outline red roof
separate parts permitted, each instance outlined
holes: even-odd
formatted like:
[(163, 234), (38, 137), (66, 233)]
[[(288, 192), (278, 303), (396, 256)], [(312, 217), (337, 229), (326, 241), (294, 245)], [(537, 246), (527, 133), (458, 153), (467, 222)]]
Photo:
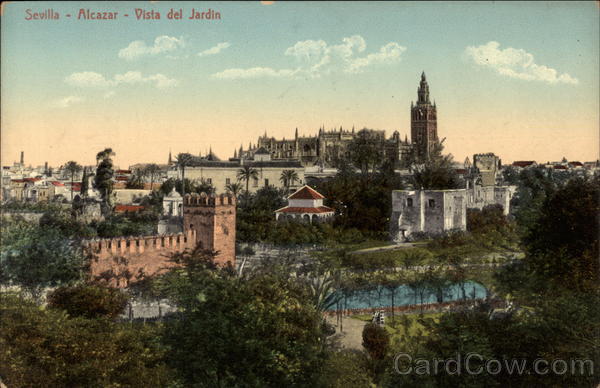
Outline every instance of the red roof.
[(117, 212), (135, 212), (140, 211), (144, 209), (144, 206), (136, 205), (115, 205), (114, 211)]
[(30, 182), (36, 182), (41, 180), (41, 178), (24, 178), (23, 181)]
[(575, 166), (582, 166), (584, 165), (580, 162), (576, 161), (572, 162), (569, 162), (570, 165)]
[(567, 170), (568, 168), (568, 167), (561, 165), (556, 165), (553, 167), (554, 169)]
[(511, 165), (518, 167), (526, 167), (532, 165), (536, 163), (535, 161), (516, 161)]
[(50, 183), (55, 186), (66, 186), (62, 183), (57, 181), (51, 181)]
[(326, 206), (322, 206), (318, 207), (286, 207), (279, 209), (274, 212), (278, 213), (325, 213), (334, 212), (334, 210), (333, 209)]
[(116, 170), (116, 174), (131, 174), (131, 170), (125, 170), (119, 169), (121, 170)]
[(288, 199), (324, 199), (325, 197), (313, 189), (308, 186), (304, 186), (288, 197)]
[(465, 169), (455, 169), (455, 172), (458, 174), (466, 174), (467, 172), (467, 170)]
[(128, 178), (123, 176), (117, 176), (115, 179), (118, 181), (128, 181)]

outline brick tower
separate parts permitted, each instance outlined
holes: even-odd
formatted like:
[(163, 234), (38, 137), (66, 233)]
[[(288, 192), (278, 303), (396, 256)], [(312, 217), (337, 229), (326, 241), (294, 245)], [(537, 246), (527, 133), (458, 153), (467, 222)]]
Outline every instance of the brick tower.
[(432, 106), (429, 96), (429, 88), (424, 71), (421, 76), (421, 81), (418, 90), (418, 98), (416, 105), (411, 101), (411, 140), (415, 149), (417, 158), (423, 160), (428, 158), (438, 140), (437, 131), (437, 111), (435, 103)]
[(184, 228), (186, 232), (193, 230), (196, 234), (196, 242), (202, 249), (211, 250), (217, 252), (215, 262), (221, 265), (224, 265), (229, 262), (235, 266), (235, 244), (236, 222), (236, 200), (234, 196), (226, 194), (222, 194), (218, 196), (212, 195), (209, 196), (203, 193), (199, 195), (194, 193), (193, 195), (186, 194), (184, 201)]

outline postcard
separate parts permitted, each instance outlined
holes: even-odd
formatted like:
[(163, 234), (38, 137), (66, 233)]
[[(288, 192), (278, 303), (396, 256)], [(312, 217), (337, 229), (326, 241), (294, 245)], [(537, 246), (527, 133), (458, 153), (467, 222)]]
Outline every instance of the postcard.
[(598, 227), (600, 181), (599, 2), (255, 1), (75, 1), (4, 2), (1, 8), (1, 102), (0, 387), (130, 386), (135, 387), (203, 387), (590, 386), (600, 383), (598, 292), (600, 281)]

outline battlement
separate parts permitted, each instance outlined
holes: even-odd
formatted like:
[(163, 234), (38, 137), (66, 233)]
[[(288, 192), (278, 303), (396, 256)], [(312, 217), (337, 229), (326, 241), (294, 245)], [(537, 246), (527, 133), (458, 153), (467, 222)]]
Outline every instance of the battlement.
[(196, 241), (196, 230), (189, 230), (184, 233), (161, 235), (118, 237), (102, 239), (93, 239), (84, 241), (82, 245), (86, 251), (100, 258), (111, 256), (124, 256), (129, 255), (142, 254), (146, 251), (165, 251), (174, 252), (183, 251), (187, 248), (193, 249)]
[(186, 194), (183, 200), (185, 207), (209, 207), (232, 206), (236, 206), (236, 197), (231, 194), (224, 194), (216, 195), (214, 194), (208, 195), (204, 192), (200, 194), (195, 193), (191, 194)]

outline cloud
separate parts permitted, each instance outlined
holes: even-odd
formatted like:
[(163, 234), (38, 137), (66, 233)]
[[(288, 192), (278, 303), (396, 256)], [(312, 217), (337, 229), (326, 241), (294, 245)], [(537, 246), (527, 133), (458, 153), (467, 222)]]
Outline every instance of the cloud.
[(291, 77), (300, 76), (316, 78), (322, 75), (338, 72), (349, 73), (359, 73), (371, 66), (376, 65), (397, 63), (401, 61), (401, 57), (406, 48), (395, 42), (390, 42), (383, 46), (377, 52), (364, 55), (367, 45), (363, 37), (358, 35), (343, 38), (340, 44), (330, 45), (325, 40), (311, 40), (299, 41), (285, 50), (284, 55), (295, 58), (297, 64), (296, 68), (276, 69), (269, 67), (258, 67), (246, 69), (228, 69), (211, 75), (215, 78), (225, 79), (271, 77)]
[(263, 77), (288, 77), (293, 75), (295, 71), (286, 69), (278, 70), (266, 67), (253, 67), (255, 68), (243, 69), (238, 68), (228, 69), (218, 73), (213, 74), (213, 78), (226, 79), (243, 79)]
[(68, 83), (74, 86), (85, 87), (96, 87), (100, 88), (104, 87), (111, 86), (111, 81), (107, 80), (104, 76), (100, 74), (95, 72), (85, 71), (71, 74), (64, 80)]
[(205, 56), (214, 55), (218, 54), (225, 49), (226, 49), (232, 45), (228, 42), (221, 42), (223, 43), (218, 43), (217, 45), (212, 47), (197, 54), (199, 56)]
[(130, 61), (131, 61), (147, 55), (156, 55), (160, 53), (173, 51), (180, 47), (184, 47), (185, 43), (182, 37), (179, 38), (163, 35), (156, 38), (153, 45), (149, 47), (143, 40), (132, 41), (127, 47), (120, 50), (117, 57)]
[(578, 84), (579, 80), (566, 73), (560, 74), (556, 70), (543, 65), (539, 65), (534, 62), (534, 56), (522, 49), (517, 49), (510, 47), (503, 49), (499, 49), (500, 43), (492, 41), (480, 46), (470, 46), (465, 49), (466, 56), (476, 64), (482, 66), (492, 68), (500, 74), (514, 78), (525, 80), (530, 80), (541, 81), (552, 84), (560, 83), (573, 84)]
[(66, 108), (76, 103), (78, 103), (84, 101), (84, 98), (77, 96), (69, 96), (65, 97), (55, 101), (53, 105), (56, 107), (61, 108)]
[(162, 74), (158, 73), (153, 75), (145, 76), (140, 71), (129, 71), (123, 74), (116, 74), (112, 79), (108, 79), (100, 73), (86, 71), (86, 72), (73, 73), (64, 79), (69, 84), (73, 86), (88, 88), (106, 88), (126, 84), (142, 84), (149, 83), (160, 89), (171, 87), (177, 85), (177, 80), (169, 78)]

